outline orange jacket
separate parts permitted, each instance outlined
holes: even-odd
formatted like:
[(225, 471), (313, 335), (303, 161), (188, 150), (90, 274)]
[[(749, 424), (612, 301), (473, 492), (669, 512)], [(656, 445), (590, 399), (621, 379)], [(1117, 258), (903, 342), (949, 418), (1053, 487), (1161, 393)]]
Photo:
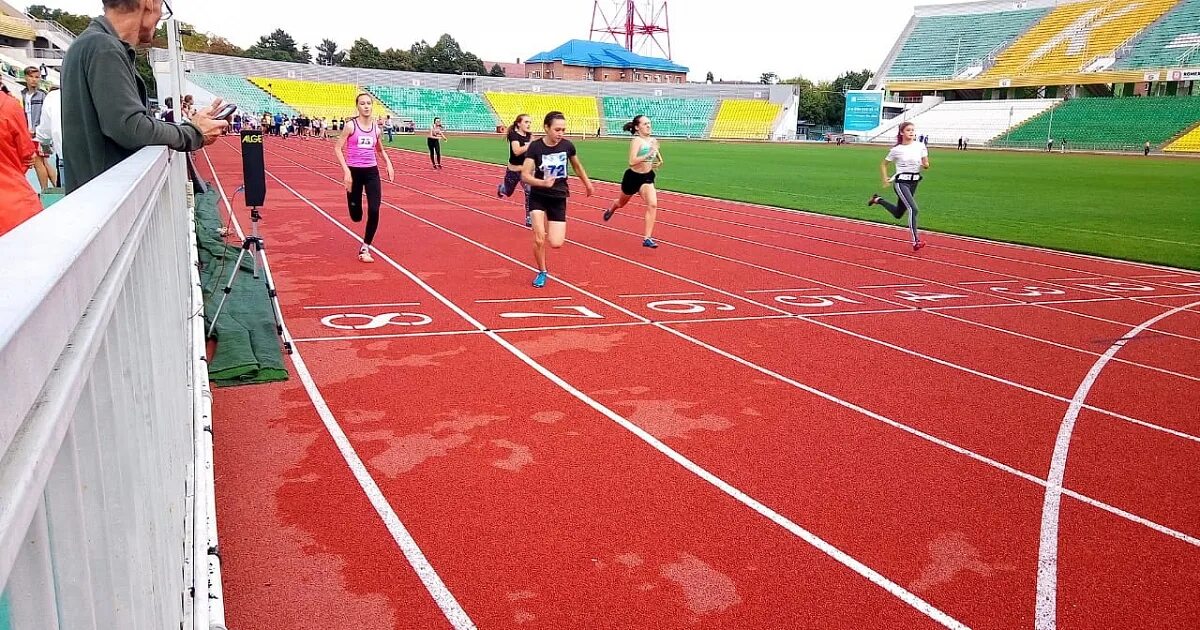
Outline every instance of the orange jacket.
[(14, 98), (0, 94), (0, 235), (4, 234), (42, 210), (40, 199), (26, 178), (31, 159), (37, 150), (29, 132), (21, 103)]

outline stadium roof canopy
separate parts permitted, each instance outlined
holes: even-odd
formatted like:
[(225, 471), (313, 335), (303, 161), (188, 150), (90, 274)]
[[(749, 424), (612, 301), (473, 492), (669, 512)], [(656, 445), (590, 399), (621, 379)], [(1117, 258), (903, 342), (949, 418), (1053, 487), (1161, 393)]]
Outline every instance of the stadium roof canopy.
[(687, 73), (689, 68), (674, 63), (666, 59), (638, 55), (616, 44), (575, 39), (567, 42), (550, 51), (539, 53), (527, 59), (525, 63), (547, 63), (560, 60), (564, 65), (591, 67), (624, 68)]

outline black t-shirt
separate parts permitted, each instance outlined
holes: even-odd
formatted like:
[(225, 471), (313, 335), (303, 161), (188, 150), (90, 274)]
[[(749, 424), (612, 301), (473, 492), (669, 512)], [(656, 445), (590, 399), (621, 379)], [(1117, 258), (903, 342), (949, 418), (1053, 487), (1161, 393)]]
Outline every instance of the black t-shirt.
[(554, 178), (555, 182), (552, 188), (534, 187), (531, 192), (536, 196), (559, 198), (569, 197), (567, 174), (569, 159), (576, 155), (576, 148), (569, 140), (563, 139), (555, 146), (549, 147), (545, 144), (544, 139), (540, 138), (531, 142), (524, 157), (533, 160), (535, 165), (534, 177), (540, 179), (547, 179)]
[(509, 164), (516, 166), (521, 166), (526, 155), (516, 155), (512, 150), (511, 142), (515, 141), (519, 143), (519, 146), (524, 146), (530, 143), (532, 138), (532, 134), (523, 135), (518, 131), (514, 129), (508, 132), (507, 137), (509, 144), (510, 153)]

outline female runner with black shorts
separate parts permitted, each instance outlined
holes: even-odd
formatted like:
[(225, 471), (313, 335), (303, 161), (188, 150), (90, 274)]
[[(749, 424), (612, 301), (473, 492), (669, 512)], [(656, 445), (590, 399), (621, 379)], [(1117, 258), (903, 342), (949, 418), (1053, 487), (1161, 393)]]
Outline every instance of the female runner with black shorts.
[(509, 148), (509, 159), (504, 179), (497, 187), (497, 195), (502, 198), (509, 197), (513, 194), (518, 183), (522, 184), (525, 196), (525, 219), (526, 227), (532, 227), (530, 212), (529, 199), (530, 190), (529, 186), (521, 182), (521, 172), (528, 145), (532, 140), (531, 125), (531, 117), (527, 114), (520, 114), (508, 128), (507, 137)]
[(629, 166), (622, 179), (621, 188), (622, 194), (604, 213), (603, 218), (607, 222), (617, 210), (625, 206), (634, 195), (640, 195), (646, 204), (645, 223), (643, 246), (649, 248), (658, 248), (652, 237), (657, 212), (656, 171), (663, 163), (657, 139), (651, 136), (652, 128), (650, 119), (643, 115), (639, 115), (622, 127), (625, 131), (634, 135), (630, 145), (628, 162)]
[(583, 182), (588, 197), (594, 195), (594, 187), (576, 154), (576, 148), (570, 141), (565, 139), (566, 123), (565, 117), (561, 112), (551, 111), (544, 118), (545, 136), (530, 143), (526, 151), (521, 174), (522, 181), (530, 187), (529, 199), (534, 240), (534, 257), (539, 271), (533, 281), (533, 287), (543, 288), (548, 276), (545, 247), (560, 248), (565, 240), (568, 190), (567, 167), (569, 162), (576, 175)]

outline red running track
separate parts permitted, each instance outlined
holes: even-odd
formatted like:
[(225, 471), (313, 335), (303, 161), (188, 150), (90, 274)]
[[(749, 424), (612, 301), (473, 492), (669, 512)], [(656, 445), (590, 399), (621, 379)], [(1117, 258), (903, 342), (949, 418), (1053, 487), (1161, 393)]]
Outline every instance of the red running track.
[[(374, 265), (355, 260), (361, 226), (349, 221), (330, 143), (292, 141), (267, 144), (268, 202), (262, 227), (287, 327), (297, 343), (290, 382), (216, 392), (217, 487), (230, 628), (624, 628), (1195, 627), (1200, 619), (1200, 273), (932, 234), (920, 254), (909, 251), (901, 228), (660, 192), (659, 250), (640, 248), (640, 210), (636, 201), (607, 224), (598, 217), (617, 187), (600, 182), (597, 198), (572, 197), (567, 246), (550, 254), (551, 282), (533, 290), (530, 244), (520, 201), (495, 198), (500, 168), (448, 157), (445, 170), (431, 171), (421, 155), (393, 150), (398, 181), (386, 184)], [(242, 182), (236, 142), (222, 141), (199, 161), (226, 194)]]

